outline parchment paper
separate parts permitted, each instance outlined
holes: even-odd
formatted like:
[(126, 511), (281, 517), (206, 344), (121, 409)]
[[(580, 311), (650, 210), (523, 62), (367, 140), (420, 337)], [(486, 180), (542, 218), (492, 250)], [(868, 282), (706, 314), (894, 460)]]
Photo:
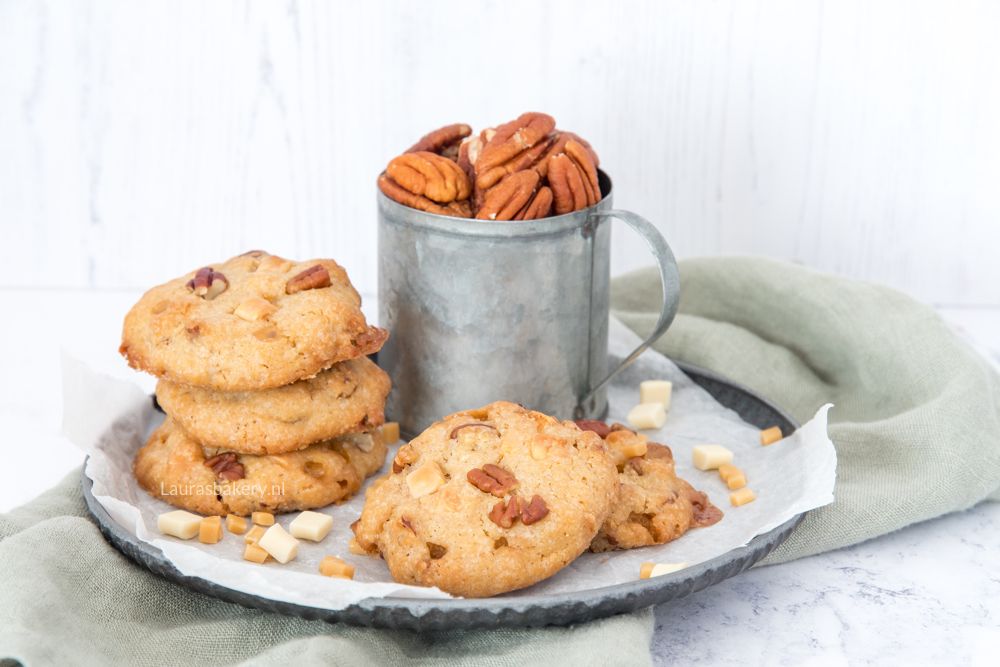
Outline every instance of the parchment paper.
[[(668, 444), (673, 450), (678, 474), (707, 495), (726, 515), (714, 526), (693, 530), (667, 545), (602, 554), (586, 553), (552, 578), (508, 596), (563, 593), (601, 587), (636, 580), (642, 562), (698, 564), (737, 548), (798, 514), (832, 502), (837, 456), (826, 430), (828, 405), (793, 435), (767, 448), (759, 444), (759, 429), (742, 421), (736, 413), (722, 406), (660, 354), (650, 349), (617, 378), (609, 389), (610, 421), (625, 421), (625, 414), (639, 401), (638, 382), (651, 378), (673, 381), (673, 400), (665, 427), (658, 431), (644, 431), (652, 441)], [(366, 598), (389, 596), (429, 598), (451, 597), (438, 589), (394, 584), (382, 560), (348, 553), (347, 544), (352, 536), (349, 525), (361, 514), (365, 488), (348, 503), (320, 510), (334, 517), (334, 530), (319, 544), (301, 541), (298, 558), (287, 564), (255, 564), (242, 560), (243, 538), (229, 533), (215, 546), (160, 535), (156, 527), (158, 515), (173, 508), (140, 490), (131, 472), (133, 455), (162, 418), (152, 408), (150, 398), (132, 384), (94, 373), (85, 364), (64, 355), (64, 434), (90, 455), (84, 472), (94, 481), (93, 494), (112, 517), (140, 540), (156, 545), (183, 574), (196, 576), (233, 589), (271, 599), (336, 610)], [(735, 452), (735, 463), (743, 469), (758, 499), (746, 506), (731, 507), (728, 490), (715, 471), (701, 472), (691, 466), (691, 448), (702, 443), (720, 443)], [(627, 355), (640, 341), (613, 317), (610, 338), (610, 365)], [(318, 562), (326, 555), (337, 555), (356, 566), (355, 580), (332, 579), (318, 575)], [(277, 518), (286, 529), (295, 513)], [(383, 473), (390, 464), (394, 449), (390, 450)]]

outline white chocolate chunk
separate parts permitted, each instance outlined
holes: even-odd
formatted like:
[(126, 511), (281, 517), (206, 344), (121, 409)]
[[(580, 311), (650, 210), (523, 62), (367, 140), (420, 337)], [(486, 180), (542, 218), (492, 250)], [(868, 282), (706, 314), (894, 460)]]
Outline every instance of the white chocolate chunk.
[(643, 579), (669, 574), (678, 571), (687, 567), (687, 563), (659, 563), (645, 562), (641, 564), (640, 573), (640, 578)]
[(295, 558), (297, 554), (299, 543), (296, 539), (281, 527), (279, 523), (269, 527), (256, 545), (263, 549), (280, 563), (284, 564)]
[(663, 380), (648, 380), (640, 383), (640, 402), (644, 404), (647, 403), (662, 403), (666, 411), (670, 409), (672, 392), (672, 382)]
[(185, 540), (190, 539), (199, 534), (202, 517), (183, 510), (176, 510), (159, 515), (157, 525), (161, 533), (177, 537)]
[(406, 482), (412, 497), (417, 498), (434, 492), (446, 481), (440, 468), (436, 462), (428, 462), (407, 475)]
[(635, 429), (658, 429), (662, 427), (666, 420), (666, 413), (663, 403), (642, 403), (631, 409), (627, 416), (627, 420)]
[(318, 542), (324, 539), (333, 527), (333, 518), (328, 515), (311, 511), (304, 511), (295, 518), (289, 525), (289, 530), (292, 536), (299, 539), (306, 539), (311, 541)]
[(733, 457), (733, 453), (722, 445), (710, 444), (708, 445), (698, 445), (693, 448), (693, 464), (697, 469), (705, 471), (719, 468), (722, 465), (732, 463)]

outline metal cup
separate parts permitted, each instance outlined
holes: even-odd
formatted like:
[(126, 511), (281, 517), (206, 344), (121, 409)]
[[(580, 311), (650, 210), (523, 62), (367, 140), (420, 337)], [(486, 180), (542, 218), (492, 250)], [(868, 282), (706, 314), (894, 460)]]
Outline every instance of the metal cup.
[[(568, 214), (534, 221), (505, 222), (473, 220), (434, 215), (398, 204), (378, 191), (379, 297), (380, 325), (390, 330), (389, 340), (379, 354), (379, 362), (393, 380), (386, 411), (408, 435), (416, 434), (444, 415), (503, 399), (561, 418), (603, 418), (607, 411), (606, 384), (666, 331), (676, 312), (679, 296), (679, 277), (675, 259), (664, 238), (650, 222), (631, 212), (612, 209), (612, 184), (606, 173), (598, 173), (603, 197), (597, 205)], [(608, 346), (611, 219), (626, 223), (644, 238), (658, 263), (663, 287), (663, 304), (657, 325), (651, 336), (612, 371), (607, 370)]]

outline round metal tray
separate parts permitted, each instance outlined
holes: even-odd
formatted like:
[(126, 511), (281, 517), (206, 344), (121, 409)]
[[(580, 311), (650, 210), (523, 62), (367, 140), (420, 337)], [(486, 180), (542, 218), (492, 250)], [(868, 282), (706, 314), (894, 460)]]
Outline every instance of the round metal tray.
[[(606, 587), (556, 595), (523, 595), (513, 598), (435, 600), (404, 598), (367, 599), (341, 610), (336, 611), (270, 600), (223, 587), (204, 579), (183, 575), (152, 545), (140, 541), (115, 522), (92, 494), (90, 479), (83, 475), (82, 486), (86, 504), (107, 540), (129, 558), (159, 575), (204, 594), (252, 608), (310, 619), (384, 628), (430, 631), (461, 628), (528, 627), (579, 623), (640, 609), (687, 595), (745, 571), (783, 542), (804, 517), (803, 513), (765, 534), (757, 536), (748, 544), (716, 558), (673, 574)], [(745, 421), (761, 428), (777, 425), (787, 434), (799, 426), (783, 411), (749, 390), (708, 371), (685, 364), (678, 364), (694, 381), (708, 391), (721, 403), (736, 411)]]

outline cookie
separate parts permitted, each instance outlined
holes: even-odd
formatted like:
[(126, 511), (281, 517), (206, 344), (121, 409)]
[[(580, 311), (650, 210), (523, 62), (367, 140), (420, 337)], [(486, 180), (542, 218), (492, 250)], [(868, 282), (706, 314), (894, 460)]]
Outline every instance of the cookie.
[(257, 455), (279, 454), (296, 450), (318, 441), (331, 439), (343, 434), (369, 430), (384, 423), (384, 403), (390, 389), (389, 376), (365, 356), (339, 363), (310, 379), (258, 392), (223, 392), (160, 380), (155, 393), (160, 405), (192, 438), (206, 446)]
[(354, 525), (358, 547), (384, 558), (394, 579), (401, 583), (437, 587), (452, 594), (469, 597), (485, 597), (527, 587), (556, 573), (586, 550), (609, 513), (618, 488), (617, 472), (599, 435), (511, 403), (496, 402), (478, 410), (456, 413), (434, 424), (396, 453), (391, 471), (368, 490), (360, 519)]
[(285, 512), (317, 508), (346, 500), (358, 490), (366, 478), (381, 468), (386, 452), (386, 445), (369, 434), (350, 434), (289, 453), (271, 456), (245, 455), (202, 447), (168, 417), (137, 453), (134, 463), (134, 473), (141, 487), (152, 495), (180, 508), (206, 515), (249, 514), (254, 511)]
[(620, 491), (610, 514), (590, 546), (590, 551), (599, 552), (627, 549), (666, 543), (678, 538), (690, 529), (714, 524), (722, 518), (722, 512), (709, 501), (707, 496), (676, 475), (673, 457), (669, 447), (655, 443), (646, 443), (644, 437), (617, 425), (607, 436), (608, 441), (622, 440), (609, 443), (613, 458), (617, 444), (624, 448), (637, 445), (645, 450), (644, 455), (630, 457), (620, 463)]
[(388, 334), (380, 328), (368, 326), (360, 309), (360, 297), (337, 262), (325, 259), (294, 262), (256, 250), (188, 274), (147, 291), (126, 315), (120, 351), (131, 366), (167, 380), (223, 391), (249, 391), (276, 387), (313, 376), (336, 363), (380, 350)]

